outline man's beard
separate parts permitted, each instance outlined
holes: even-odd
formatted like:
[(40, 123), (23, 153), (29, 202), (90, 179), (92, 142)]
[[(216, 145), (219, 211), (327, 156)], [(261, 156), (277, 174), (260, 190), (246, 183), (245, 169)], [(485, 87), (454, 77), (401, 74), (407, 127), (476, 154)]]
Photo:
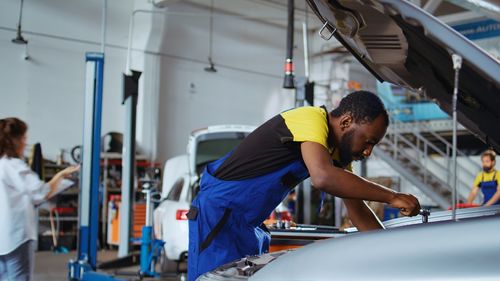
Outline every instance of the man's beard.
[(483, 171), (486, 172), (490, 172), (492, 170), (493, 166), (488, 166), (490, 167), (484, 166), (483, 167)]
[(352, 142), (354, 134), (354, 129), (350, 129), (352, 130), (347, 131), (341, 138), (339, 145), (339, 147), (340, 165), (344, 168), (345, 168), (352, 162), (354, 158), (359, 158), (357, 159), (362, 160), (364, 158), (361, 154), (357, 155), (352, 152)]

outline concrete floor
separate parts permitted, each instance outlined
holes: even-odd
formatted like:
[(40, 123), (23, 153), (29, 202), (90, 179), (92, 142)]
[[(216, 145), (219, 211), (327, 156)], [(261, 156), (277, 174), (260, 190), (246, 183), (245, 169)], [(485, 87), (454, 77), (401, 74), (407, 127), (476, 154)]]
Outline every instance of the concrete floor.
[[(33, 280), (38, 281), (68, 281), (67, 275), (68, 271), (67, 268), (68, 260), (76, 258), (76, 252), (72, 252), (64, 254), (58, 254), (48, 251), (41, 251), (35, 253), (35, 272)], [(99, 252), (98, 257), (98, 262), (108, 261), (116, 258), (116, 251), (107, 250)], [(154, 280), (177, 281), (185, 280), (188, 278), (182, 278), (171, 273), (168, 277), (163, 277), (158, 279), (148, 278), (142, 280)], [(115, 274), (116, 277), (125, 280), (140, 280), (136, 277)], [(139, 267), (137, 266), (125, 268), (119, 270), (123, 272), (137, 272)], [(113, 271), (108, 273), (114, 274)]]

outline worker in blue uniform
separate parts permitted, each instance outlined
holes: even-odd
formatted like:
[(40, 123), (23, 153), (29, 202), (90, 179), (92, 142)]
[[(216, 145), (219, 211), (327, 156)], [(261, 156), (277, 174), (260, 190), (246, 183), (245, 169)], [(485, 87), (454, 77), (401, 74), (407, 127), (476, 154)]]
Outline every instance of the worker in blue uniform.
[(357, 176), (351, 172), (351, 161), (362, 160), (370, 155), (374, 147), (384, 136), (389, 122), (388, 115), (381, 100), (374, 94), (366, 91), (357, 91), (344, 97), (337, 108), (330, 112), (323, 107), (302, 107), (283, 112), (266, 122), (246, 137), (236, 149), (215, 162), (208, 164), (201, 178), (199, 193), (193, 201), (188, 216), (189, 226), (188, 280), (192, 281), (202, 274), (212, 270), (221, 265), (248, 255), (258, 255), (268, 251), (270, 243), (270, 235), (262, 223), (296, 185), (310, 176), (313, 187), (343, 199), (353, 224), (361, 231), (384, 228), (381, 223), (362, 200), (383, 202), (400, 209), (403, 215), (412, 216), (417, 215), (420, 209), (419, 202), (414, 196), (396, 192)]
[(483, 200), (482, 205), (488, 206), (493, 205), (500, 205), (500, 189), (497, 188), (500, 184), (500, 178), (495, 167), (495, 163), (496, 153), (492, 150), (488, 150), (482, 153), (481, 158), (483, 171), (478, 173), (474, 181), (473, 186), (471, 192), (468, 197), (467, 202), (468, 204), (472, 204), (473, 201), (477, 195), (480, 189), (483, 195)]

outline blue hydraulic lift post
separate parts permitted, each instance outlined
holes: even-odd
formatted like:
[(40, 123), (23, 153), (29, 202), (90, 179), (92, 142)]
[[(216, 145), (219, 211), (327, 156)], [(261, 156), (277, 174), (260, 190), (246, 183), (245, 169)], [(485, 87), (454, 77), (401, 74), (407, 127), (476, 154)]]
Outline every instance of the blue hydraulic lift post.
[(99, 220), (99, 197), (100, 175), (100, 162), (101, 140), (102, 103), (103, 95), (104, 58), (104, 53), (90, 55), (96, 60), (96, 77), (94, 109), (93, 147), (92, 150), (92, 173), (91, 177), (92, 181), (91, 188), (90, 215), (89, 240), (89, 263), (94, 270), (96, 269), (97, 257), (97, 243)]
[(97, 244), (99, 209), (98, 196), (99, 192), (101, 132), (102, 108), (103, 87), (104, 53), (86, 53), (86, 73), (85, 90), (84, 113), (84, 125), (80, 185), (79, 231), (77, 261), (70, 261), (68, 276), (70, 280), (79, 280), (83, 277), (83, 273), (87, 271), (91, 271), (96, 269), (97, 254)]

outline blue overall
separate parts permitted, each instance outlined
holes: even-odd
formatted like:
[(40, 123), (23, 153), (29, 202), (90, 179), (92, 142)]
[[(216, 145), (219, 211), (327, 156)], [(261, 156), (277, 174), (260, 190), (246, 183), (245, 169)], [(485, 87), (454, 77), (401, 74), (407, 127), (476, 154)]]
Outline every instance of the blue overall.
[[(494, 195), (497, 191), (498, 184), (496, 178), (496, 170), (491, 181), (484, 181), (484, 172), (482, 177), (482, 179), (479, 185), (480, 188), (484, 196), (483, 205), (487, 203)], [(500, 200), (498, 200), (493, 204), (496, 205), (500, 205)]]
[(188, 214), (189, 222), (188, 281), (194, 281), (197, 277), (222, 265), (249, 255), (258, 255), (269, 251), (270, 234), (261, 226), (263, 222), (286, 196), (296, 184), (310, 176), (302, 160), (297, 160), (274, 172), (253, 178), (235, 181), (229, 181), (221, 180), (213, 176), (217, 169), (231, 153), (208, 165), (203, 174), (200, 185), (200, 191), (194, 200)]

